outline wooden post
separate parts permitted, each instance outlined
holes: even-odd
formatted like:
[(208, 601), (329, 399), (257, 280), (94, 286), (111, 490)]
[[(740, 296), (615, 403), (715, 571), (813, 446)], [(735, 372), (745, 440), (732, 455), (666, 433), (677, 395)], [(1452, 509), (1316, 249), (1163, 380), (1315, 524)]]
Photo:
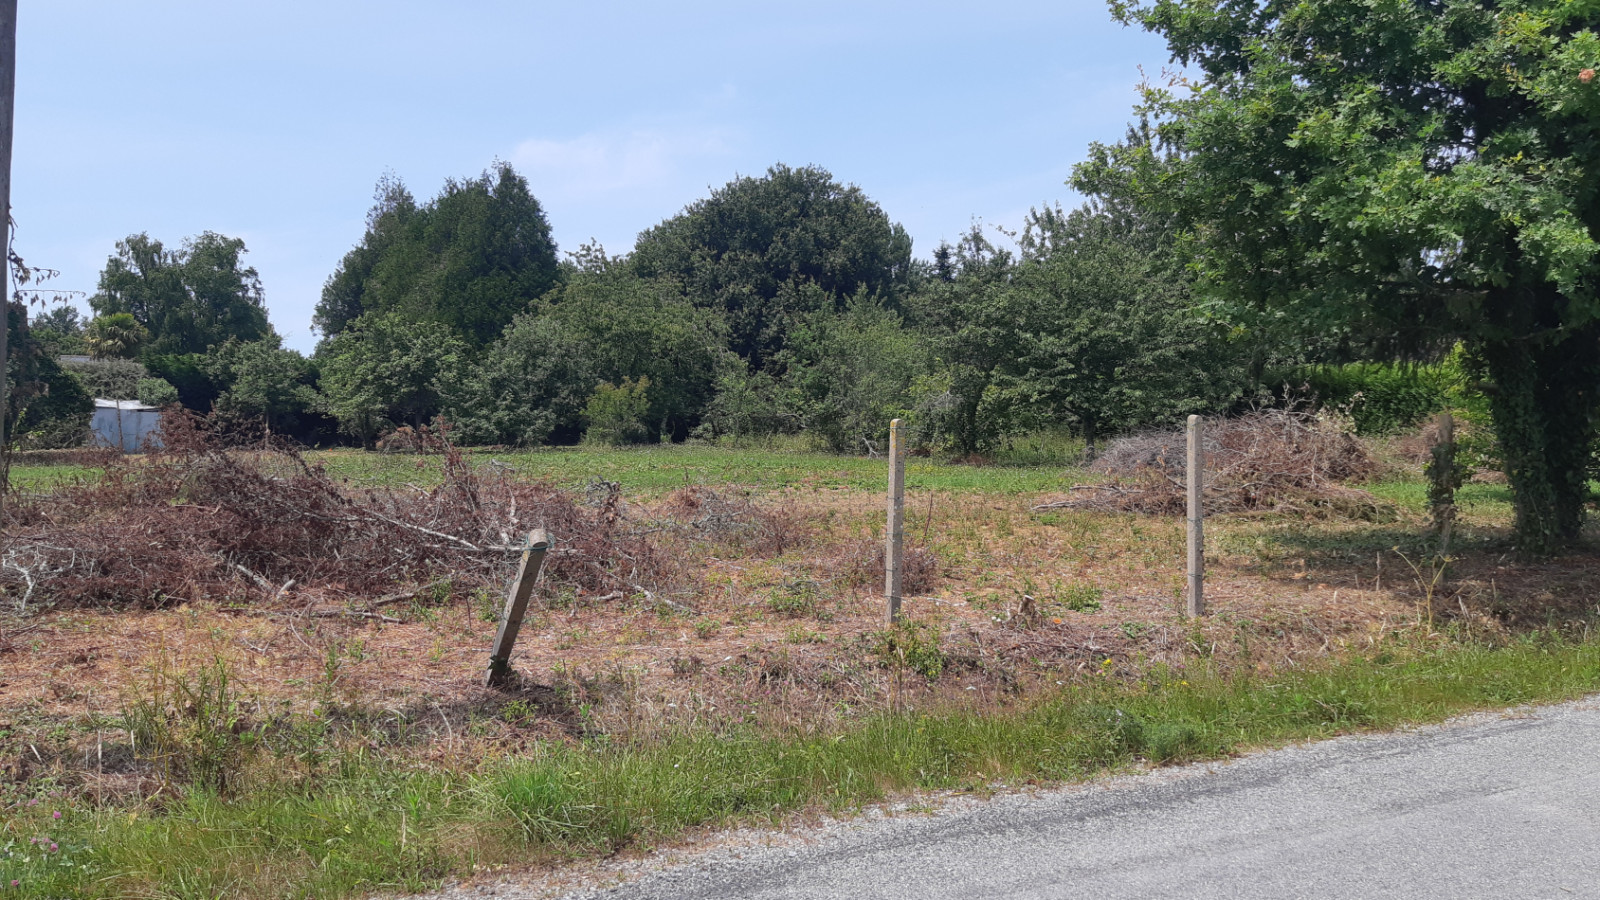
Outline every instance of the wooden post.
[[(10, 247), (10, 208), (16, 57), (17, 0), (0, 0), (0, 242), (8, 252)], [(11, 266), (8, 253), (0, 254), (0, 308), (0, 410), (8, 409), (8, 328)], [(0, 518), (3, 518), (5, 495), (9, 487), (9, 473), (5, 458), (0, 460)], [(0, 448), (7, 446), (8, 437), (5, 432), (4, 416), (0, 414)]]
[(1203, 536), (1203, 469), (1204, 463), (1202, 418), (1192, 414), (1187, 421), (1187, 597), (1187, 614), (1192, 618), (1204, 615), (1203, 575), (1204, 565)]
[(517, 575), (511, 584), (506, 604), (493, 646), (485, 684), (489, 687), (501, 686), (511, 678), (510, 659), (533, 587), (539, 575), (550, 542), (544, 529), (539, 528), (530, 533), (527, 545), (522, 555)]
[(902, 593), (904, 529), (904, 497), (905, 463), (904, 422), (897, 418), (891, 421), (889, 445), (888, 515), (885, 550), (886, 570), (885, 576), (886, 622), (891, 626), (899, 619)]
[(1429, 499), (1436, 501), (1434, 512), (1438, 534), (1439, 546), (1438, 557), (1448, 558), (1454, 522), (1456, 518), (1455, 491), (1456, 479), (1455, 462), (1454, 423), (1452, 414), (1446, 411), (1441, 413), (1438, 422), (1438, 444), (1433, 454), (1436, 482), (1444, 487), (1434, 491), (1436, 496)]

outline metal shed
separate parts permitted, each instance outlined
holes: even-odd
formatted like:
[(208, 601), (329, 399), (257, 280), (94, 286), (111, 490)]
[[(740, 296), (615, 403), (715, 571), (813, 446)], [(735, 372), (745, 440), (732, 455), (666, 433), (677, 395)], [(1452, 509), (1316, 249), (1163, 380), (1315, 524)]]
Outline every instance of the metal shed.
[(147, 444), (159, 445), (160, 410), (156, 407), (143, 404), (136, 400), (119, 400), (95, 398), (95, 408), (91, 422), (91, 442), (94, 446), (114, 448), (126, 452), (140, 452)]

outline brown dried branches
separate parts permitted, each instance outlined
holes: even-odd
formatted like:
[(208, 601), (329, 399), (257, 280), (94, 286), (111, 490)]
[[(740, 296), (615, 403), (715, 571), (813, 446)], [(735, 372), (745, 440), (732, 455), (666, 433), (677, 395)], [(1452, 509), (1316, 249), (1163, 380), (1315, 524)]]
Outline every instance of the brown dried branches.
[[(1370, 518), (1379, 511), (1373, 497), (1342, 483), (1374, 474), (1378, 466), (1359, 441), (1337, 422), (1302, 411), (1267, 409), (1207, 424), (1205, 454), (1205, 498), (1208, 511), (1220, 513), (1266, 510), (1317, 510)], [(1068, 507), (1176, 515), (1185, 513), (1185, 435), (1180, 432), (1150, 432), (1118, 439), (1094, 465), (1094, 470), (1112, 476), (1105, 484), (1074, 486), (1077, 496), (1039, 508)]]

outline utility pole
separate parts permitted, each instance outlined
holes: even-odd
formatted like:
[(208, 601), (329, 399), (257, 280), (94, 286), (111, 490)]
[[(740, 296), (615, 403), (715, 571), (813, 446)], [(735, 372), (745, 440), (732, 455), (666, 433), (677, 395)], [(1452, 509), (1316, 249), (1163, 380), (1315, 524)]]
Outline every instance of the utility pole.
[[(17, 0), (0, 0), (0, 221), (3, 225), (4, 260), (0, 260), (0, 314), (0, 453), (4, 453), (9, 441), (5, 426), (6, 414), (9, 409), (8, 340), (11, 295), (10, 276), (11, 221), (10, 206), (16, 59)], [(4, 498), (9, 489), (9, 465), (0, 465), (0, 523), (4, 518)]]

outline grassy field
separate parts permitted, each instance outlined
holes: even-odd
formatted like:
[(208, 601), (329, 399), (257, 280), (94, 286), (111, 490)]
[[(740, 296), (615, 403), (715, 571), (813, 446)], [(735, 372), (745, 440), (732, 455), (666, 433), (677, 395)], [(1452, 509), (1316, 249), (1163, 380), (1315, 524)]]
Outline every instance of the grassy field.
[[(443, 879), (650, 848), (711, 824), (779, 822), (812, 810), (846, 811), (911, 790), (979, 791), (1235, 753), (1287, 741), (1428, 721), (1479, 708), (1567, 699), (1600, 689), (1600, 645), (1587, 639), (1600, 589), (1600, 558), (1587, 548), (1558, 561), (1520, 560), (1508, 551), (1509, 495), (1503, 484), (1468, 484), (1449, 571), (1430, 555), (1423, 485), (1415, 465), (1397, 461), (1362, 489), (1372, 501), (1359, 516), (1306, 507), (1214, 517), (1208, 524), (1210, 616), (1195, 622), (1181, 616), (1182, 520), (1093, 509), (1034, 509), (1095, 477), (1070, 463), (1074, 447), (1051, 439), (1019, 446), (986, 466), (913, 458), (908, 476), (908, 542), (919, 567), (901, 628), (884, 629), (879, 595), (885, 461), (777, 448), (658, 447), (473, 454), (479, 472), (553, 482), (592, 506), (595, 481), (619, 484), (623, 527), (669, 560), (658, 584), (604, 596), (543, 592), (530, 612), (515, 662), (524, 679), (509, 693), (479, 687), (500, 590), (436, 581), (381, 605), (325, 587), (259, 587), (241, 577), (235, 593), (88, 607), (66, 603), (16, 614), (12, 595), (0, 600), (0, 896), (327, 897), (427, 888)], [(439, 458), (334, 450), (308, 454), (343, 485), (408, 492), (442, 483)], [(97, 474), (64, 466), (15, 469), (24, 493)]]

